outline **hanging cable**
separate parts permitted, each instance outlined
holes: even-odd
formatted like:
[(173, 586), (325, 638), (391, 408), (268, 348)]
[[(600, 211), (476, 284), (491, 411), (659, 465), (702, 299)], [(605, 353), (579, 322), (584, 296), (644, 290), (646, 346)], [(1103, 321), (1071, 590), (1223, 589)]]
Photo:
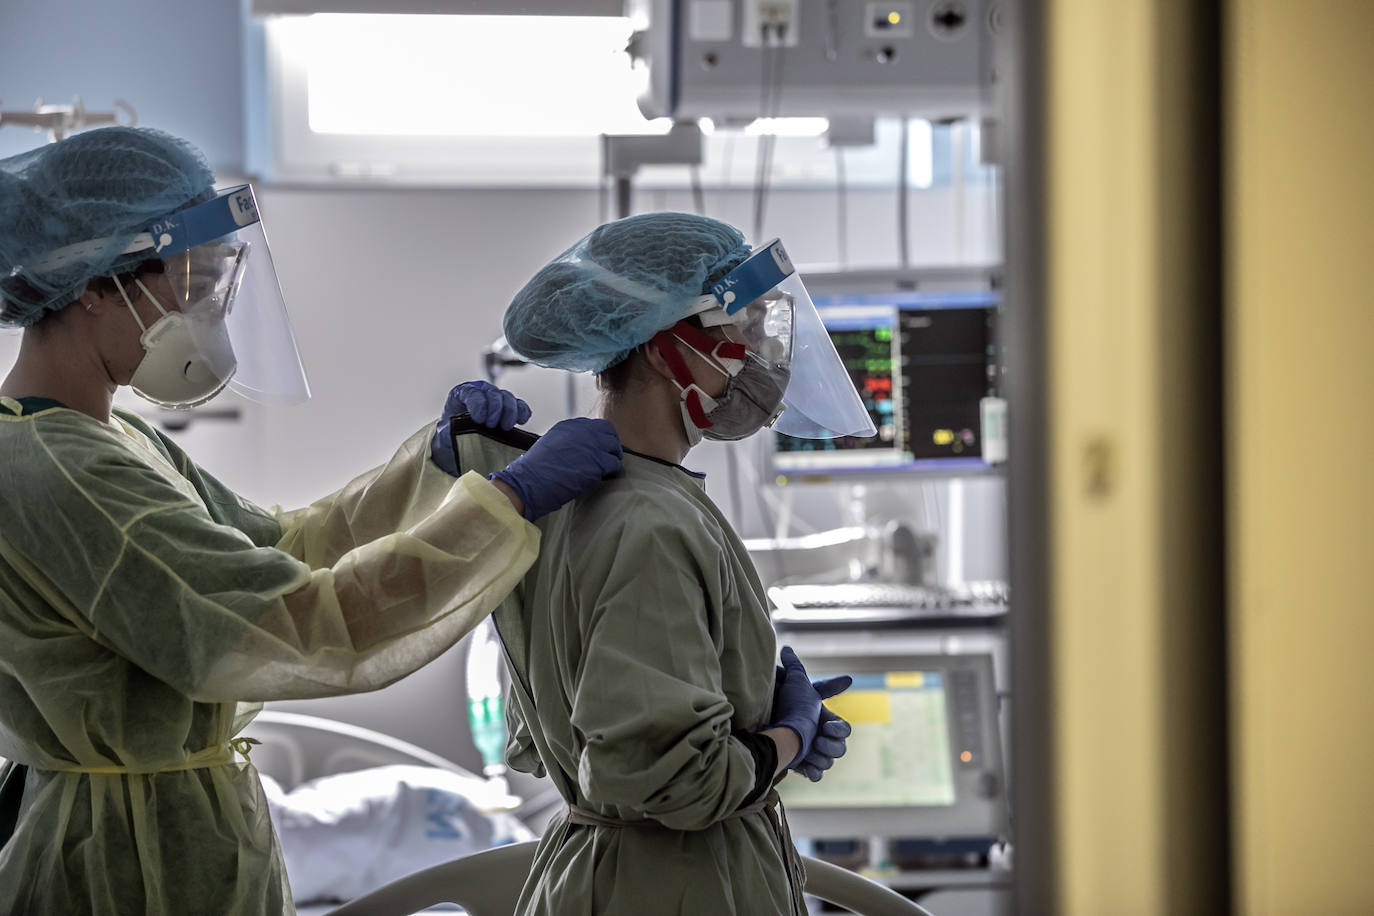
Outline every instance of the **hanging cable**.
[[(763, 529), (772, 532), (774, 537), (786, 538), (794, 526), (806, 534), (816, 533), (816, 528), (805, 520), (792, 518), (791, 509), (792, 488), (775, 486), (775, 480), (765, 480), (759, 473), (759, 468), (766, 464), (776, 445), (774, 441), (777, 434), (769, 432), (766, 438), (762, 435), (754, 440), (750, 440), (749, 457), (738, 464), (737, 469), (743, 472), (746, 489), (753, 494)], [(742, 446), (736, 445), (731, 448), (732, 452)]]
[(908, 180), (910, 153), (910, 125), (906, 117), (900, 120), (901, 130), (899, 153), (899, 165), (897, 211), (898, 251), (900, 268), (909, 268), (910, 258), (908, 231)]
[(989, 185), (986, 189), (986, 218), (988, 227), (984, 236), (989, 239), (991, 250), (984, 256), (985, 260), (1001, 263), (1005, 256), (1005, 237), (1001, 202), (1003, 198), (1003, 186), (1002, 169), (1000, 164), (991, 164), (985, 167)]
[(965, 140), (967, 120), (961, 120), (954, 123), (951, 127), (953, 174), (952, 181), (954, 198), (955, 242), (955, 263), (965, 263), (966, 209), (966, 187), (967, 183), (966, 160), (968, 153)]
[(743, 501), (741, 493), (739, 463), (735, 448), (731, 445), (727, 445), (725, 450), (727, 461), (727, 470), (730, 499), (730, 504), (736, 530), (744, 531)]
[(837, 236), (838, 266), (845, 269), (848, 265), (847, 247), (848, 229), (847, 200), (847, 182), (845, 156), (843, 147), (836, 147), (834, 151), (836, 164), (837, 224)]
[[(921, 481), (923, 510), (931, 512), (927, 519), (933, 520), (933, 531), (943, 532), (943, 519), (939, 504), (939, 492), (935, 484), (929, 481)], [(928, 506), (925, 499), (928, 491), (930, 495), (930, 501)]]
[(769, 27), (765, 25), (760, 49), (761, 57), (760, 117), (770, 130), (759, 137), (754, 193), (754, 204), (753, 237), (756, 242), (762, 239), (766, 199), (771, 179), (771, 173), (776, 137), (776, 120), (780, 111), (782, 48), (785, 35), (785, 27), (781, 25), (774, 26), (773, 38), (769, 38)]
[(720, 187), (721, 193), (719, 204), (720, 210), (717, 216), (725, 221), (730, 222), (729, 215), (732, 209), (732, 203), (735, 197), (732, 186), (733, 162), (735, 147), (736, 131), (728, 130), (723, 133), (723, 140), (721, 158), (723, 162)]
[(704, 195), (699, 166), (691, 166), (689, 169), (690, 182), (694, 208), (696, 215), (705, 216), (705, 208)]
[[(764, 161), (767, 151), (766, 140), (768, 134), (761, 132), (757, 138), (754, 181), (752, 190), (753, 238), (756, 243), (761, 234)], [(769, 50), (766, 40), (767, 27), (764, 25), (764, 39), (759, 50), (761, 63), (760, 82), (759, 119), (762, 119), (767, 109), (769, 97), (768, 85), (769, 67)]]
[[(753, 239), (756, 244), (762, 239), (762, 227), (767, 191), (767, 173), (771, 158), (773, 134), (765, 131), (758, 136), (756, 152), (755, 175), (753, 194)], [(761, 124), (765, 124), (770, 105), (770, 54), (775, 52), (767, 43), (765, 34), (765, 42), (760, 49), (761, 61), (759, 117)]]

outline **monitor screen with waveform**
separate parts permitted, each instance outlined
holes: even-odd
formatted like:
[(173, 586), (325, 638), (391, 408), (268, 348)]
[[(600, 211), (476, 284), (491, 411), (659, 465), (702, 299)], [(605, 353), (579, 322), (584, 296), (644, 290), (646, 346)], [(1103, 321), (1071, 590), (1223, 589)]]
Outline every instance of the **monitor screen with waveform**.
[(996, 393), (997, 371), (995, 321), (999, 297), (994, 292), (896, 293), (816, 297), (816, 306), (836, 348), (878, 431), (869, 439), (850, 437), (814, 441), (774, 433), (773, 471), (779, 482), (800, 478), (915, 471), (958, 474), (985, 471), (980, 424), (980, 401)]

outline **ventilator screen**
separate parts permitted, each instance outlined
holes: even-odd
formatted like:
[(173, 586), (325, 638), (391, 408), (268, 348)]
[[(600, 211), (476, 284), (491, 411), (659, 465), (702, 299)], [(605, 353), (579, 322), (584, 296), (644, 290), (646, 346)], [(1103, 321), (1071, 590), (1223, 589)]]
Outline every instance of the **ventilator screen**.
[(791, 773), (777, 786), (796, 838), (984, 838), (1002, 835), (1006, 829), (1007, 809), (992, 655), (826, 653), (844, 642), (842, 636), (795, 631), (785, 635), (805, 660), (813, 678), (848, 673), (855, 679), (849, 690), (824, 702), (853, 726), (846, 751), (816, 784)]
[(956, 802), (945, 677), (941, 671), (896, 671), (880, 674), (856, 674), (850, 690), (825, 702), (833, 712), (850, 722), (853, 730), (848, 742), (848, 751), (818, 783), (789, 778), (783, 796), (785, 804), (817, 807), (912, 806), (952, 805)]

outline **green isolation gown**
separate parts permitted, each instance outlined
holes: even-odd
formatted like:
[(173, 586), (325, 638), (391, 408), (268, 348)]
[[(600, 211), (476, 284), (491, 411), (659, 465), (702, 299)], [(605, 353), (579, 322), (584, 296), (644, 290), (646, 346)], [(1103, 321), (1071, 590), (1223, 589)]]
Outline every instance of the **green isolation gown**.
[(759, 731), (769, 723), (775, 679), (775, 640), (761, 583), (740, 540), (704, 491), (704, 479), (680, 467), (627, 451), (622, 475), (542, 521), (541, 557), (494, 617), (515, 674), (508, 759), (516, 770), (549, 774), (570, 808), (548, 825), (516, 911), (523, 916), (637, 916), (667, 914), (763, 916), (799, 912), (800, 863), (775, 812), (750, 799), (769, 787), (772, 773), (757, 775), (754, 757), (739, 734)]
[(516, 583), (537, 554), (538, 534), (482, 476), (449, 477), (429, 460), (429, 428), (410, 438), (390, 461), (302, 511), (268, 513), (244, 501), (132, 414), (118, 412), (108, 424), (51, 402), (0, 400), (0, 755), (29, 767), (14, 834), (0, 852), (0, 912), (20, 914), (279, 914), (293, 911), (281, 857), (257, 774), (232, 742), (265, 701), (376, 690), (433, 660), (476, 625)]

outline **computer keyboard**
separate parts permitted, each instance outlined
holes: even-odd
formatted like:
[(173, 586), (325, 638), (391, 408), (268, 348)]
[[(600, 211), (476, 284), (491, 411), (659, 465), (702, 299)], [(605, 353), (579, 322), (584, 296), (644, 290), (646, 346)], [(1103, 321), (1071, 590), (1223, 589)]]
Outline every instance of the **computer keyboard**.
[(1008, 589), (1004, 582), (975, 582), (952, 588), (897, 583), (847, 582), (782, 585), (769, 588), (769, 595), (780, 610), (813, 610), (890, 608), (923, 611), (955, 610), (977, 606), (1005, 606), (1008, 602)]

